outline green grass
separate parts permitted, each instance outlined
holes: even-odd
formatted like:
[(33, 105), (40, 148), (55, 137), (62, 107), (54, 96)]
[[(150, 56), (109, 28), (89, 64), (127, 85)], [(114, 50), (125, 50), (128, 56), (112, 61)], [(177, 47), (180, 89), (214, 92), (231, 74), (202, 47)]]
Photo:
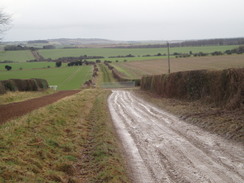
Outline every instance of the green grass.
[(92, 67), (90, 66), (81, 66), (79, 67), (64, 67), (60, 68), (42, 69), (33, 70), (13, 71), (4, 71), (0, 72), (0, 76), (1, 80), (12, 79), (19, 79), (40, 78), (45, 79), (48, 81), (49, 85), (58, 85), (58, 90), (63, 90), (78, 89), (82, 86), (84, 82), (90, 79), (91, 79), (92, 71)]
[[(167, 48), (74, 48), (72, 49), (53, 49), (39, 50), (39, 53), (45, 58), (49, 58), (56, 59), (60, 57), (75, 56), (87, 55), (88, 56), (103, 56), (105, 57), (122, 55), (124, 56), (130, 54), (131, 54), (141, 59), (146, 59), (146, 57), (141, 57), (144, 55), (150, 54), (151, 55), (155, 55), (159, 53), (163, 54), (167, 54)], [(239, 46), (235, 45), (232, 45), (230, 46), (213, 46), (191, 47), (175, 47), (170, 49), (171, 54), (172, 53), (176, 52), (185, 53), (189, 53), (189, 51), (192, 51), (193, 53), (198, 52), (204, 52), (208, 53), (216, 51), (223, 51), (237, 47)], [(112, 60), (122, 60), (122, 59), (118, 58), (114, 58), (116, 59), (109, 59)], [(123, 58), (124, 61), (124, 59), (130, 59), (128, 58)]]
[[(163, 59), (168, 57), (166, 56), (152, 56), (148, 57), (135, 57), (119, 58), (110, 58), (98, 59), (102, 61), (102, 62), (105, 61), (120, 62), (125, 62), (129, 61), (127, 62), (134, 61), (139, 61), (150, 60)], [(91, 61), (96, 61), (96, 59), (88, 59)], [(174, 57), (176, 56), (172, 56), (170, 57)]]
[[(42, 68), (46, 68), (50, 67), (51, 68), (55, 67), (55, 62), (21, 62), (19, 63), (0, 63), (0, 71), (3, 70), (5, 70), (5, 66), (8, 65), (12, 67), (12, 70), (20, 70), (33, 69)], [(63, 62), (62, 66), (66, 66), (68, 64), (64, 64)]]
[(110, 65), (114, 66), (113, 67), (127, 78), (134, 79), (132, 78), (137, 78), (137, 75), (133, 72), (129, 72), (131, 71), (127, 68), (125, 68), (124, 69), (123, 64), (118, 65), (117, 63), (114, 63)]
[(84, 90), (78, 94), (68, 97), (53, 104), (36, 110), (15, 120), (12, 120), (0, 126), (0, 182), (9, 182), (13, 183), (22, 182), (43, 182), (47, 183), (62, 182), (70, 182), (74, 183), (83, 182), (129, 182), (124, 166), (124, 163), (119, 150), (116, 136), (114, 133), (111, 118), (107, 108), (107, 97), (110, 92), (105, 90)]
[(21, 50), (19, 51), (0, 51), (0, 61), (5, 61), (5, 60), (17, 62), (25, 62), (27, 60), (31, 60), (35, 59), (30, 50)]
[(111, 70), (109, 70), (107, 66), (103, 64), (99, 64), (99, 67), (102, 74), (102, 82), (106, 82), (104, 83), (109, 82), (116, 82), (115, 78), (113, 76)]
[[(102, 56), (109, 60), (113, 61), (120, 60), (118, 61), (129, 60), (127, 61), (157, 59), (162, 57), (158, 57), (152, 56), (159, 53), (163, 54), (167, 54), (167, 48), (72, 48), (70, 49), (41, 49), (37, 51), (45, 58), (49, 58), (56, 59), (62, 57), (67, 57), (71, 56), (76, 57), (83, 55), (92, 56)], [(187, 47), (173, 47), (169, 49), (172, 54), (175, 52), (182, 53), (189, 53), (191, 50), (193, 53), (200, 52), (208, 53), (216, 51), (222, 51), (222, 52), (226, 50), (231, 49), (238, 47), (238, 45), (230, 45), (226, 46), (209, 46)], [(23, 62), (27, 60), (31, 60), (35, 58), (28, 49), (23, 51), (0, 51), (0, 61), (9, 60), (17, 62)], [(134, 58), (109, 58), (107, 57), (120, 55), (122, 56), (129, 55), (127, 54), (131, 54), (135, 56)], [(141, 57), (144, 55), (148, 55), (148, 53), (152, 57)]]

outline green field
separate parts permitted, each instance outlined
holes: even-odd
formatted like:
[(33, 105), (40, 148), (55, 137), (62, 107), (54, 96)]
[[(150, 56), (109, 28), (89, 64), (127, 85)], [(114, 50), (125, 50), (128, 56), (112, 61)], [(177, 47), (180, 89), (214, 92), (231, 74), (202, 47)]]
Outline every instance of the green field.
[[(0, 71), (3, 70), (5, 70), (5, 66), (8, 65), (12, 67), (12, 70), (20, 70), (33, 69), (44, 68), (48, 68), (48, 66), (51, 68), (55, 67), (55, 62), (20, 62), (18, 63), (0, 63)], [(68, 64), (63, 63), (62, 66), (66, 66)]]
[[(45, 58), (49, 58), (56, 59), (62, 57), (73, 56), (77, 57), (78, 56), (84, 55), (91, 56), (101, 56), (105, 57), (122, 55), (122, 56), (130, 54), (140, 58), (144, 58), (142, 56), (147, 54), (151, 55), (155, 55), (159, 53), (164, 54), (168, 53), (167, 52), (167, 48), (75, 48), (71, 49), (47, 49), (39, 50), (39, 53)], [(229, 46), (212, 46), (190, 47), (175, 47), (170, 49), (171, 54), (172, 53), (176, 52), (183, 53), (189, 53), (189, 51), (192, 51), (193, 53), (200, 52), (208, 53), (216, 51), (223, 51), (237, 47), (239, 46), (237, 45), (231, 45)], [(117, 59), (112, 59), (115, 60)]]
[[(153, 56), (159, 53), (163, 54), (167, 54), (167, 48), (73, 48), (69, 49), (41, 49), (37, 51), (45, 58), (48, 59), (48, 58), (55, 59), (62, 57), (78, 57), (82, 55), (93, 56), (102, 56), (112, 61), (123, 61), (126, 59), (127, 61), (156, 59), (160, 57)], [(172, 54), (176, 52), (179, 53), (189, 53), (190, 51), (194, 53), (200, 52), (209, 53), (216, 51), (220, 51), (224, 52), (224, 51), (238, 47), (238, 45), (230, 45), (226, 46), (209, 46), (187, 47), (174, 47), (170, 48), (170, 53)], [(27, 60), (31, 60), (35, 59), (29, 50), (23, 50), (21, 51), (0, 51), (0, 61), (4, 61), (7, 60), (17, 62), (24, 62)], [(136, 57), (131, 58), (107, 58), (113, 56), (124, 56), (131, 54)], [(151, 57), (141, 57), (144, 55), (151, 55)]]
[(13, 71), (4, 71), (0, 72), (0, 80), (4, 80), (13, 78), (16, 79), (20, 79), (39, 78), (45, 79), (48, 81), (49, 85), (58, 85), (58, 90), (65, 90), (78, 89), (82, 86), (84, 82), (90, 79), (91, 79), (92, 71), (92, 67), (90, 66), (82, 66), (78, 67), (64, 67), (60, 68), (40, 69), (33, 70)]
[(5, 61), (5, 60), (9, 61), (20, 62), (24, 62), (28, 60), (32, 60), (35, 59), (30, 50), (20, 50), (16, 51), (0, 51), (0, 61)]

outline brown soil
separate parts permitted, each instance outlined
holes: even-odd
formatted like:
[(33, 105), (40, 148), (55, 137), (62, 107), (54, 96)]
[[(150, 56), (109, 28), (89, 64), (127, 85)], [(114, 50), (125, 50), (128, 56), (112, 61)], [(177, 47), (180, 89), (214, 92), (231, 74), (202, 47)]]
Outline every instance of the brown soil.
[[(231, 68), (243, 68), (244, 64), (243, 60), (244, 58), (244, 54), (240, 54), (242, 55), (234, 55), (214, 56), (200, 57), (178, 58), (172, 58), (171, 61), (171, 73), (176, 72), (182, 71), (197, 70), (221, 70)], [(123, 68), (131, 74), (132, 74), (134, 78), (140, 78), (144, 75), (154, 75), (159, 74), (168, 73), (168, 60), (166, 59), (162, 59), (158, 60), (150, 60), (142, 61), (126, 62), (122, 62), (116, 63), (116, 65)]]
[(55, 102), (67, 96), (69, 96), (79, 92), (81, 90), (73, 90), (69, 91), (60, 91), (56, 93), (46, 96), (38, 98), (32, 99), (26, 101), (15, 103), (0, 105), (0, 124), (2, 124), (7, 121), (14, 118), (21, 116), (32, 111), (36, 109), (47, 105)]

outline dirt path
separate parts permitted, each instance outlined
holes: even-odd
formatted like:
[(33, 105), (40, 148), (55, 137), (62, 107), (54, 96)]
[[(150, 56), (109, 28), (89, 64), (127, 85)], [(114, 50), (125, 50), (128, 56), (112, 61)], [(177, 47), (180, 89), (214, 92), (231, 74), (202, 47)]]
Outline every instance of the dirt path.
[(44, 60), (44, 59), (39, 53), (37, 50), (31, 50), (31, 52), (35, 59), (38, 61)]
[(79, 92), (79, 90), (72, 90), (70, 91), (60, 91), (56, 93), (46, 96), (29, 100), (21, 102), (8, 104), (4, 105), (0, 105), (0, 125), (8, 120), (21, 116), (32, 111), (33, 110), (55, 102), (62, 98), (66, 97), (67, 96), (72, 95)]
[(197, 127), (186, 123), (168, 113), (161, 110), (135, 96), (129, 91), (114, 90), (108, 100), (110, 111), (118, 134), (124, 147), (132, 172), (134, 178), (133, 182), (144, 183), (180, 182), (205, 183), (211, 182), (224, 183), (237, 183), (244, 182), (244, 147), (239, 144), (233, 144), (219, 137), (204, 131)]

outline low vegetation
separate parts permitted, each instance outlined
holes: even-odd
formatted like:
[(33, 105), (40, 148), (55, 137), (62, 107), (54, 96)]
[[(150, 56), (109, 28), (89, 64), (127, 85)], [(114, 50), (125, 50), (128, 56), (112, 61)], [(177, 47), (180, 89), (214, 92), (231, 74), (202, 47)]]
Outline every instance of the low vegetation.
[(0, 126), (0, 182), (45, 182), (49, 183), (56, 182), (129, 182), (124, 166), (124, 162), (120, 155), (117, 139), (114, 134), (110, 116), (107, 109), (107, 97), (110, 91), (92, 89), (90, 90), (84, 90), (78, 94), (66, 98), (46, 107), (41, 108), (15, 120), (10, 121)]
[(105, 83), (108, 82), (115, 82), (117, 81), (113, 76), (111, 71), (107, 66), (103, 64), (99, 64), (99, 67), (102, 74), (102, 81), (100, 81)]
[(18, 92), (20, 91), (12, 92), (8, 92), (3, 95), (0, 95), (0, 105), (5, 104), (16, 102), (19, 102), (30, 99), (44, 96), (50, 94), (54, 93), (55, 91), (51, 89), (42, 91), (28, 92)]

